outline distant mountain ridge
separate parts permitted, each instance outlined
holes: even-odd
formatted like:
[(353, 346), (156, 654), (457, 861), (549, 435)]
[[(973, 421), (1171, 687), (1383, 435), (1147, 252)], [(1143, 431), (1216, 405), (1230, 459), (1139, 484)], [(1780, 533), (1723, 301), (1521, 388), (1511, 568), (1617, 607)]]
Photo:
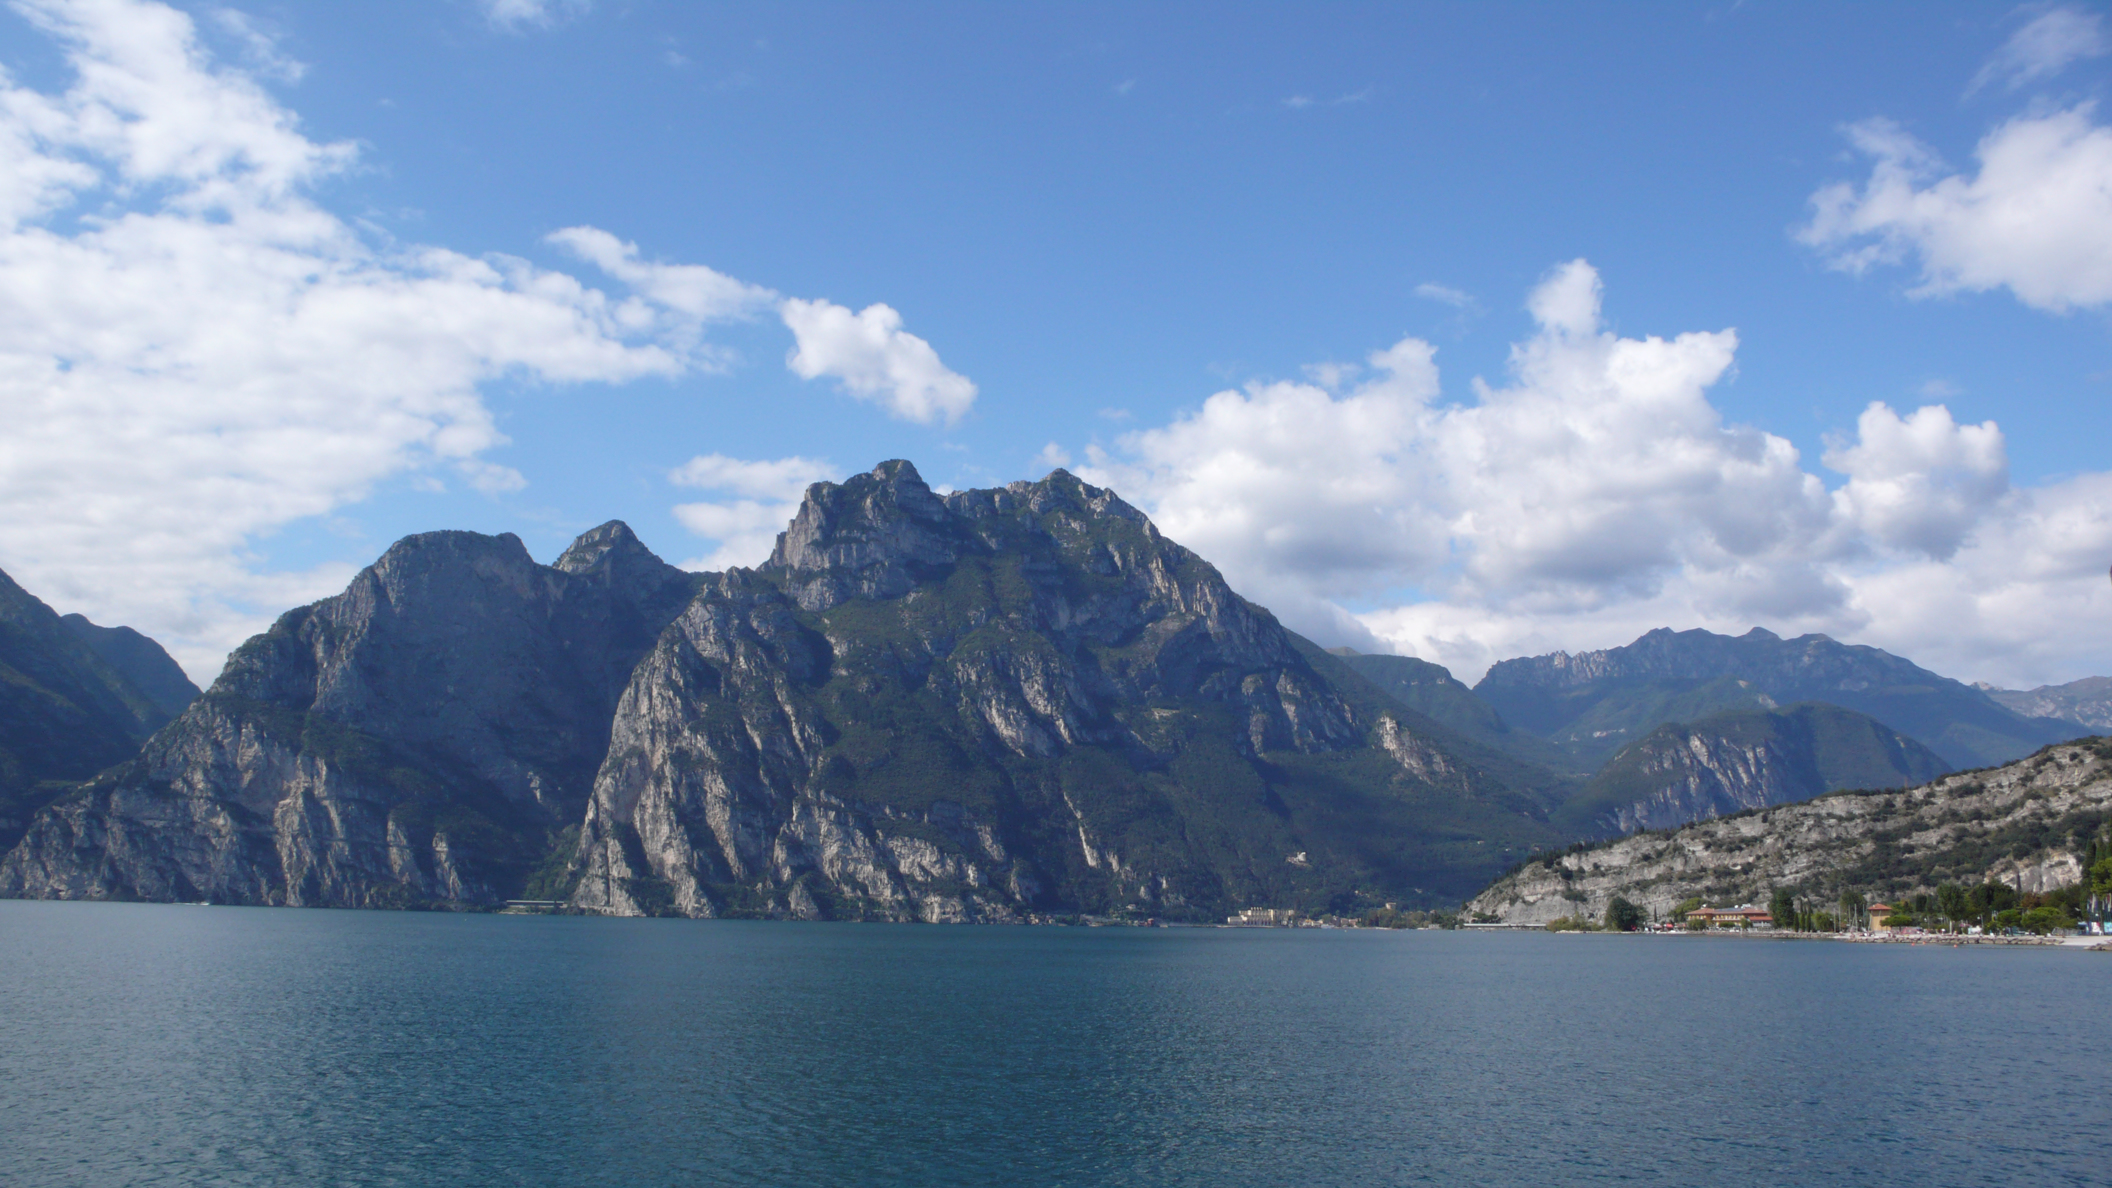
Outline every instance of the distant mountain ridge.
[(181, 711), (198, 692), (160, 646), (127, 628), (100, 628), (79, 615), (62, 616), (0, 572), (0, 852), (13, 845), (27, 827), (31, 813), (70, 784), (131, 757), (150, 734)]
[(2058, 719), (2076, 723), (2096, 731), (2112, 731), (2112, 677), (2097, 676), (2085, 678), (2057, 686), (2042, 686), (2028, 691), (2006, 690), (1983, 685), (1976, 685), (1992, 699), (2015, 712), (2031, 717)]
[(1688, 723), (1665, 723), (1619, 752), (1554, 817), (1555, 825), (1575, 835), (1604, 838), (1645, 829), (1663, 829), (1752, 809), (1808, 800), (1832, 791), (1909, 786), (1946, 774), (1951, 768), (1929, 749), (1865, 715), (1825, 703), (1804, 702), (1777, 710), (1733, 710)]
[[(1473, 689), (1511, 724), (1588, 753), (1595, 745), (1607, 754), (1664, 722), (1723, 709), (1766, 708), (1803, 701), (1822, 701), (1860, 712), (1924, 744), (1956, 768), (1999, 764), (2086, 731), (2048, 719), (2029, 718), (1995, 702), (1988, 694), (1870, 646), (1842, 644), (1820, 634), (1786, 639), (1756, 627), (1743, 636), (1731, 637), (1700, 630), (1657, 629), (1622, 647), (1573, 655), (1561, 653), (1502, 661)], [(1684, 699), (1683, 714), (1665, 708)]]

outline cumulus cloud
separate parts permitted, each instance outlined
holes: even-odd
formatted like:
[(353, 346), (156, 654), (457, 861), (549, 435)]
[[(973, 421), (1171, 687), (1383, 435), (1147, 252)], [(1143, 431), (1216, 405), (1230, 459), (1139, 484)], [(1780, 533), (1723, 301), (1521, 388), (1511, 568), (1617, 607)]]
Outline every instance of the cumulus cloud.
[(1955, 554), (1969, 532), (2010, 488), (2005, 442), (1995, 422), (1958, 426), (1945, 406), (1924, 406), (1904, 419), (1880, 401), (1861, 414), (1854, 443), (1840, 442), (1823, 459), (1828, 467), (1849, 477), (1849, 482), (1834, 495), (1841, 518), (1879, 545), (1922, 552), (1937, 560), (1947, 560)]
[(2112, 53), (2112, 38), (2108, 38), (2103, 18), (2099, 14), (2066, 5), (2045, 10), (2020, 28), (1974, 78), (1967, 91), (1968, 95), (1998, 81), (2013, 89), (2052, 77), (2074, 62)]
[(903, 331), (901, 315), (885, 304), (872, 304), (857, 313), (828, 301), (792, 298), (783, 303), (780, 314), (797, 341), (786, 362), (802, 379), (833, 378), (854, 397), (877, 402), (898, 418), (924, 423), (952, 423), (969, 410), (978, 394), (975, 383), (945, 367), (934, 349), (923, 339)]
[(717, 544), (713, 553), (682, 563), (683, 569), (716, 571), (735, 566), (753, 566), (768, 558), (777, 537), (795, 513), (808, 485), (833, 477), (838, 470), (826, 460), (795, 456), (766, 460), (742, 460), (715, 453), (695, 457), (669, 473), (670, 481), (679, 486), (721, 492), (728, 498), (677, 505), (673, 510), (678, 520), (693, 532)]
[[(2032, 492), (2011, 489), (1999, 427), (1957, 423), (1942, 406), (1900, 413), (1878, 402), (1824, 458), (1846, 481), (1832, 491), (1784, 438), (1724, 421), (1708, 394), (1733, 368), (1738, 342), (1731, 330), (1628, 339), (1603, 330), (1599, 275), (1577, 260), (1553, 270), (1529, 297), (1537, 331), (1513, 348), (1505, 384), (1474, 383), (1470, 402), (1442, 402), (1434, 347), (1411, 337), (1369, 357), (1362, 384), (1337, 393), (1312, 383), (1259, 384), (1210, 396), (1196, 412), (1090, 451), (1082, 474), (1143, 504), (1169, 535), (1217, 562), (1237, 588), (1324, 640), (1411, 653), (1447, 664), (1467, 680), (1507, 655), (1620, 644), (1655, 626), (1822, 631), (1891, 647), (1939, 668), (2007, 680), (2067, 671), (2081, 654), (2112, 661), (2112, 613), (2101, 565), (2112, 549), (2112, 480), (2101, 476)], [(2066, 654), (2031, 638), (2056, 608), (2072, 614), (2095, 604), (2102, 613), (2065, 637)]]
[(1796, 234), (1837, 268), (1860, 274), (1876, 266), (1917, 263), (1921, 274), (1912, 295), (1928, 296), (2005, 287), (2027, 305), (2054, 312), (2112, 303), (2112, 131), (2096, 121), (2092, 103), (2011, 120), (1991, 132), (1976, 149), (1980, 170), (1971, 176), (1944, 171), (1934, 152), (1888, 120), (1865, 121), (1846, 130), (1856, 148), (1874, 161), (1869, 178), (1860, 185), (1839, 181), (1812, 195), (1813, 218)]
[(353, 145), (318, 143), (248, 74), (213, 62), (190, 16), (147, 0), (26, 0), (16, 8), (61, 48), (73, 78), (63, 93), (44, 93), (0, 75), (0, 424), (0, 566), (58, 607), (137, 626), (165, 640), (198, 679), (210, 680), (227, 648), (286, 606), (342, 588), (344, 566), (297, 574), (258, 574), (249, 543), (272, 530), (359, 499), (392, 475), (442, 474), (487, 492), (519, 489), (523, 475), (484, 456), (504, 442), (478, 386), (498, 376), (609, 382), (681, 374), (713, 360), (684, 328), (761, 298), (717, 273), (640, 262), (634, 249), (592, 229), (574, 229), (565, 242), (636, 287), (619, 298), (521, 260), (374, 243), (313, 199), (315, 188), (355, 162)]

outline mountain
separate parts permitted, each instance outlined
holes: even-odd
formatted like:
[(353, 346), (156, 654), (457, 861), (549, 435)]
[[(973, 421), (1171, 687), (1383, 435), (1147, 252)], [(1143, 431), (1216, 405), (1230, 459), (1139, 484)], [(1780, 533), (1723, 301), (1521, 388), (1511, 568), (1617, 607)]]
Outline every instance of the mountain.
[(2017, 713), (2030, 717), (2059, 719), (2099, 731), (2112, 730), (2112, 678), (2099, 676), (2086, 678), (2058, 686), (2043, 686), (2027, 691), (2004, 690), (1982, 685), (1976, 685), (1993, 700)]
[(1513, 729), (1498, 711), (1440, 665), (1414, 657), (1360, 653), (1348, 648), (1330, 649), (1330, 653), (1396, 702), (1483, 744), (1527, 763), (1587, 775), (1591, 767), (1579, 764), (1573, 754), (1531, 733)]
[(584, 535), (552, 566), (537, 565), (516, 537), (444, 531), (405, 538), (333, 598), (290, 612), (231, 656), (220, 678), (129, 762), (110, 769), (42, 811), (0, 866), (0, 894), (58, 898), (128, 898), (335, 906), (398, 906), (431, 901), (488, 902), (519, 891), (563, 830), (579, 822), (607, 743), (609, 719), (631, 668), (694, 591), (698, 581), (653, 557), (620, 523)]
[(65, 630), (95, 653), (152, 704), (152, 711), (140, 718), (149, 733), (179, 715), (200, 692), (185, 672), (156, 641), (127, 626), (104, 627), (96, 625), (79, 613), (69, 613), (59, 619)]
[(1955, 774), (1911, 789), (1838, 793), (1807, 802), (1738, 814), (1534, 859), (1502, 877), (1467, 904), (1467, 911), (1510, 923), (1539, 925), (1567, 915), (1600, 918), (1617, 895), (1660, 917), (1691, 896), (1714, 904), (1766, 903), (1775, 888), (1789, 888), (1807, 902), (1832, 903), (1847, 889), (1885, 900), (1931, 891), (1941, 883), (2001, 882), (2023, 892), (2052, 890), (2079, 882), (2091, 843), (2112, 820), (2112, 739), (2091, 738), (2045, 748), (2029, 758), (1995, 769)]
[(339, 596), (289, 613), (235, 654), (219, 681), (130, 761), (48, 807), (0, 865), (0, 895), (356, 906), (476, 906), (526, 894), (604, 913), (1002, 921), (1050, 912), (1123, 911), (1205, 920), (1251, 905), (1346, 909), (1380, 902), (1453, 903), (1519, 855), (1561, 840), (1545, 823), (1551, 778), (1388, 699), (1228, 588), (1218, 573), (1114, 495), (1057, 470), (1043, 482), (937, 496), (905, 461), (838, 484), (815, 484), (764, 566), (688, 576), (655, 559), (620, 523), (603, 526), (543, 567), (512, 537), (440, 532), (402, 540)]
[(128, 628), (99, 628), (76, 616), (63, 617), (0, 572), (0, 852), (17, 842), (33, 812), (72, 783), (137, 754), (142, 740), (175, 715), (197, 691), (158, 645)]
[(1742, 811), (1809, 799), (1842, 789), (1899, 787), (1926, 782), (1951, 770), (1934, 752), (1865, 715), (1823, 703), (1807, 702), (1776, 710), (1733, 710), (1686, 724), (1667, 723), (1619, 751), (1552, 819), (1556, 827), (1583, 837), (1608, 837), (1643, 829), (1664, 829)]
[(1235, 595), (1212, 566), (1169, 540), (1117, 496), (1058, 471), (1039, 483), (935, 496), (907, 463), (891, 463), (842, 484), (816, 484), (765, 566), (713, 579), (639, 667), (623, 699), (583, 833), (573, 901), (587, 910), (704, 915), (735, 911), (860, 918), (1005, 919), (1052, 908), (1214, 919), (1247, 903), (1324, 908), (1381, 898), (1434, 901), (1503, 851), (1548, 833), (1531, 798), (1390, 712), (1370, 713), (1320, 672), (1272, 616)]
[(1860, 712), (1924, 744), (1952, 766), (1962, 768), (2003, 763), (2087, 731), (2048, 719), (2027, 717), (1995, 702), (1983, 691), (1940, 676), (1874, 647), (1842, 644), (1818, 634), (1787, 640), (1759, 628), (1732, 638), (1700, 630), (1653, 630), (1627, 646), (1575, 655), (1562, 653), (1503, 661), (1492, 668), (1473, 690), (1513, 726), (1548, 738), (1594, 764), (1664, 722), (1692, 720), (1722, 710), (1774, 707), (1801, 701), (1822, 701)]

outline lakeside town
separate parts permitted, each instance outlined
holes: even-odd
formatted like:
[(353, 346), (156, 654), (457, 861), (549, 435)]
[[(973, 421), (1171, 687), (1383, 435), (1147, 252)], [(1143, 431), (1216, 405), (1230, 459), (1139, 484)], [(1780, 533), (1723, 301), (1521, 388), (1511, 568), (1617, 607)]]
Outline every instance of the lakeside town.
[(1226, 918), (1224, 928), (1303, 928), (1418, 929), (1581, 934), (1597, 932), (1845, 941), (1863, 943), (1969, 944), (2062, 946), (2112, 952), (2112, 935), (2103, 916), (2104, 901), (2094, 898), (2089, 902), (2095, 918), (2072, 920), (2057, 907), (2045, 904), (1990, 910), (1987, 923), (1966, 922), (1972, 896), (1951, 905), (1959, 914), (1944, 913), (1947, 887), (1934, 896), (1923, 895), (1900, 903), (1867, 900), (1853, 891), (1842, 897), (1839, 914), (1801, 908), (1792, 899), (1765, 907), (1750, 903), (1716, 907), (1689, 900), (1660, 919), (1643, 919), (1641, 910), (1618, 898), (1601, 921), (1568, 916), (1543, 924), (1520, 924), (1440, 912), (1404, 912), (1391, 905), (1359, 917), (1308, 914), (1286, 909), (1248, 908)]

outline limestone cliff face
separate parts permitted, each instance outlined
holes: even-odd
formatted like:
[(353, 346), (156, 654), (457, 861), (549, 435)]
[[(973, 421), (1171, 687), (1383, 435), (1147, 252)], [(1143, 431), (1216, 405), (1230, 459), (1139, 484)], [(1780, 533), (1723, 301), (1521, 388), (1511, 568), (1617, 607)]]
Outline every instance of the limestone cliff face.
[(1784, 709), (1735, 711), (1688, 724), (1666, 724), (1619, 752), (1556, 817), (1556, 822), (1591, 837), (1609, 837), (1644, 829), (1668, 829), (1694, 821), (1813, 798), (1827, 792), (1852, 788), (1901, 787), (1931, 779), (1949, 769), (1931, 750), (1864, 715), (1822, 703), (1805, 703)]
[(1668, 833), (1646, 833), (1528, 863), (1495, 882), (1468, 904), (1468, 910), (1519, 924), (1542, 924), (1565, 916), (1601, 917), (1616, 894), (1660, 916), (1690, 896), (1716, 902), (1766, 902), (1775, 887), (1792, 888), (1808, 900), (1831, 901), (1844, 889), (1887, 897), (1930, 891), (1940, 882), (2002, 881), (2022, 891), (2048, 890), (2076, 879), (2088, 841), (2112, 815), (2112, 738), (2056, 745), (2003, 768), (1956, 774), (1906, 790), (1845, 793), (1684, 826)]
[(1679, 738), (1668, 745), (1648, 746), (1637, 765), (1660, 786), (1644, 797), (1615, 807), (1604, 814), (1609, 833), (1623, 834), (1642, 829), (1662, 829), (1809, 796), (1809, 783), (1790, 770), (1792, 762), (1779, 745), (1768, 742), (1744, 744), (1682, 730)]
[(586, 535), (554, 567), (535, 564), (516, 537), (447, 532), (410, 537), (394, 546), (339, 596), (290, 612), (235, 653), (211, 689), (150, 740), (139, 759), (108, 771), (43, 812), (0, 866), (0, 894), (66, 898), (202, 899), (261, 904), (376, 906), (492, 899), (550, 847), (549, 832), (578, 821), (606, 747), (608, 720), (631, 668), (694, 588), (695, 580), (654, 559), (619, 523)]
[[(1288, 882), (1303, 848), (1255, 784), (1262, 755), (1365, 750), (1371, 728), (1305, 663), (1275, 619), (1236, 596), (1209, 565), (1164, 538), (1132, 507), (1059, 471), (1043, 482), (936, 497), (907, 463), (893, 462), (843, 484), (817, 484), (764, 568), (712, 578), (637, 669), (617, 709), (611, 747), (583, 828), (574, 903), (588, 911), (709, 915), (729, 910), (927, 920), (1004, 919), (1055, 906), (1217, 907), (1229, 888)], [(1199, 748), (1231, 770), (1233, 789), (1176, 771)], [(1395, 744), (1426, 772), (1448, 760), (1387, 721)], [(1184, 838), (1185, 826), (1208, 822), (1224, 837)], [(1276, 869), (1260, 880), (1241, 868), (1257, 863)], [(1259, 825), (1259, 854), (1239, 834)]]
[(2025, 716), (2060, 719), (2100, 731), (2112, 730), (2112, 677), (2089, 677), (2058, 686), (2044, 686), (2028, 691), (2003, 690), (1984, 685), (1975, 685), (1999, 703)]

